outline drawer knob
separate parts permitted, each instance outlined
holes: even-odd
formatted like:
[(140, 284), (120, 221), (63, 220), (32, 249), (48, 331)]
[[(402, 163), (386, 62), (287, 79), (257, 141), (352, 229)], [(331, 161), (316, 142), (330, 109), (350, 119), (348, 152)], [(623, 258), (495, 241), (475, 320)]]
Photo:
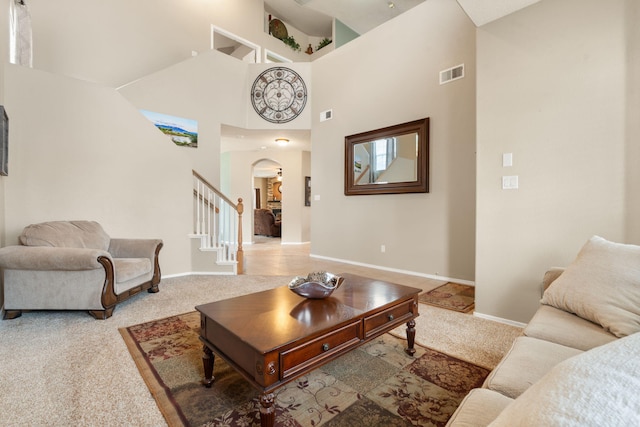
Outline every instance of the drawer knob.
[(328, 351), (330, 349), (330, 345), (327, 343), (326, 343), (322, 345), (322, 350), (324, 351)]
[(388, 320), (390, 321), (394, 320), (394, 318), (393, 314), (389, 314), (391, 315), (388, 315)]

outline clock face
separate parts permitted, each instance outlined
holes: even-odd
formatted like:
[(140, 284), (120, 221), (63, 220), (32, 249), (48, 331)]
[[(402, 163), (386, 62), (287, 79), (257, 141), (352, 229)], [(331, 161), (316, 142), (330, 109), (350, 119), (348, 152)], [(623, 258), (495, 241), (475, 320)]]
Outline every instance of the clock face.
[(264, 71), (256, 79), (251, 90), (251, 98), (254, 109), (261, 117), (270, 122), (275, 123), (285, 123), (294, 119), (301, 113), (305, 106), (307, 97), (307, 92), (305, 84), (301, 77), (294, 71), (290, 69), (282, 67), (275, 67)]

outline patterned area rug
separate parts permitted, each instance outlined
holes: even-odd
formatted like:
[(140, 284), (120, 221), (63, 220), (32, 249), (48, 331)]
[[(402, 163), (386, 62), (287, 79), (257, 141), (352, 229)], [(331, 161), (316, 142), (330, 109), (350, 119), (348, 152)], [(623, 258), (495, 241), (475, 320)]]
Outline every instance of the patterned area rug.
[(465, 313), (470, 311), (474, 308), (475, 294), (475, 288), (472, 286), (464, 285), (451, 282), (448, 282), (443, 285), (428, 292), (424, 293), (419, 296), (419, 302), (447, 309)]
[[(407, 356), (404, 351), (406, 341), (386, 334), (291, 382), (275, 391), (276, 425), (291, 427), (310, 426), (343, 427), (364, 426), (368, 427), (385, 426), (444, 426), (469, 389), (481, 386), (489, 370), (418, 345), (414, 357)], [(260, 426), (258, 392), (219, 357), (215, 358), (213, 387), (208, 389), (200, 384), (204, 375), (202, 363), (202, 345), (198, 338), (200, 323), (199, 313), (193, 312), (120, 329), (128, 348), (167, 422), (170, 426), (243, 427)]]

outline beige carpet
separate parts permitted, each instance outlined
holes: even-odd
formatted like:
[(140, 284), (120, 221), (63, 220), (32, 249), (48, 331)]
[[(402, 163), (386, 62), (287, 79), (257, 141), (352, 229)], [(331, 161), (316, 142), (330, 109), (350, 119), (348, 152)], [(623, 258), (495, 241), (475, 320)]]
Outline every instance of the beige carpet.
[[(188, 276), (163, 280), (158, 294), (140, 294), (118, 306), (112, 318), (102, 321), (95, 320), (85, 312), (32, 312), (12, 321), (0, 321), (0, 378), (0, 426), (45, 425), (113, 425), (162, 426), (166, 424), (155, 402), (138, 371), (119, 333), (118, 328), (192, 311), (196, 305), (288, 284), (290, 277), (247, 276)], [(417, 342), (448, 354), (491, 369), (508, 349), (521, 329), (421, 304), (420, 315), (417, 319)], [(397, 333), (404, 336), (404, 328), (398, 328)]]

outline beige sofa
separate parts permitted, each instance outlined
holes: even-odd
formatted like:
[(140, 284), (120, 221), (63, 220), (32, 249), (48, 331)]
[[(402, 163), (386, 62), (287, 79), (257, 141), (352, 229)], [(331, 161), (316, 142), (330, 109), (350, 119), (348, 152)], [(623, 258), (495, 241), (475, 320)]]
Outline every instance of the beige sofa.
[(446, 425), (451, 427), (510, 426), (640, 426), (640, 357), (640, 250), (640, 246), (617, 244), (594, 235), (584, 246), (573, 263), (565, 269), (553, 268), (544, 275), (542, 304), (524, 330), (523, 336), (517, 338), (508, 352), (487, 378), (482, 388), (471, 390)]
[(111, 316), (116, 305), (143, 290), (156, 293), (161, 277), (158, 255), (163, 244), (160, 239), (112, 239), (96, 221), (54, 221), (27, 226), (19, 237), (20, 245), (8, 246), (0, 249), (0, 266), (3, 276), (4, 300), (4, 319), (18, 318), (24, 310), (86, 310), (97, 319), (105, 319)]

